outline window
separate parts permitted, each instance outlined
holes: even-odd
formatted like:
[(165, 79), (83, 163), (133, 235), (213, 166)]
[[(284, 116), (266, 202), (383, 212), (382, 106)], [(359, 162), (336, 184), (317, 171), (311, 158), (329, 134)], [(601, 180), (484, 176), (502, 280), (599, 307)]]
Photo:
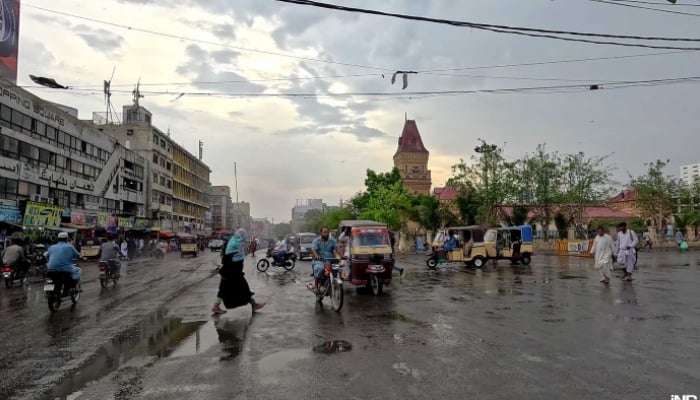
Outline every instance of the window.
[(56, 168), (63, 169), (67, 168), (67, 161), (66, 157), (60, 155), (56, 155), (55, 160), (55, 164)]
[(52, 153), (47, 150), (41, 149), (39, 149), (39, 161), (41, 165), (45, 167), (49, 165), (51, 161), (51, 154)]
[(12, 179), (0, 178), (0, 197), (4, 199), (13, 200), (17, 199), (18, 189), (18, 181)]
[(4, 135), (0, 135), (0, 152), (5, 156), (11, 158), (17, 159), (18, 157), (19, 145), (19, 141), (13, 138)]
[(167, 181), (167, 188), (172, 189), (172, 182), (169, 178)]
[(13, 109), (12, 112), (12, 116), (11, 120), (12, 124), (16, 126), (17, 129), (21, 131), (21, 129), (23, 122), (23, 115), (22, 113), (18, 111)]
[(39, 158), (39, 150), (37, 147), (24, 142), (21, 142), (20, 149), (20, 156), (29, 160), (38, 160)]
[(82, 174), (83, 172), (83, 165), (82, 163), (72, 159), (70, 161), (70, 171), (75, 173)]
[(155, 133), (153, 133), (153, 143), (157, 144), (158, 142), (159, 144), (159, 136)]
[(12, 121), (12, 110), (9, 106), (2, 105), (0, 108), (0, 118), (5, 121), (11, 123)]
[(169, 172), (171, 170), (171, 166), (172, 167), (170, 162), (167, 162), (166, 164), (166, 168)]
[(157, 153), (154, 153), (153, 156), (153, 162), (157, 164), (158, 164), (159, 158)]
[(166, 148), (166, 143), (164, 139), (161, 139), (160, 142), (160, 147), (164, 149)]
[(160, 166), (164, 168), (165, 166), (165, 162), (164, 158), (160, 158)]
[(166, 182), (165, 177), (161, 176), (160, 177), (160, 178), (159, 182), (161, 186), (165, 186), (166, 184)]

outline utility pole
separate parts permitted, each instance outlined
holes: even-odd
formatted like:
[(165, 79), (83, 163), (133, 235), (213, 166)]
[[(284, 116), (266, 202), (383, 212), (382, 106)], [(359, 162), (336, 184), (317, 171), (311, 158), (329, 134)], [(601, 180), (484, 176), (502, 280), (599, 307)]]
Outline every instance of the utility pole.
[(239, 203), (238, 189), (237, 180), (237, 165), (235, 161), (234, 163), (234, 171), (235, 185), (236, 199), (236, 203)]

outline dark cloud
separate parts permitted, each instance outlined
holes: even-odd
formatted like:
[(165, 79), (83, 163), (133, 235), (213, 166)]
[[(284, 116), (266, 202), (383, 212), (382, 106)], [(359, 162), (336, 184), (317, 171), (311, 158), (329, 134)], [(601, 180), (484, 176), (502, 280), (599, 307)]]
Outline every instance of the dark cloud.
[(217, 50), (219, 51), (214, 51), (210, 53), (212, 57), (217, 63), (224, 64), (229, 64), (233, 63), (240, 54), (238, 52), (230, 50)]
[(119, 49), (122, 45), (124, 41), (123, 37), (113, 32), (100, 28), (93, 28), (84, 24), (80, 24), (72, 27), (72, 30), (92, 48), (101, 52), (110, 53)]

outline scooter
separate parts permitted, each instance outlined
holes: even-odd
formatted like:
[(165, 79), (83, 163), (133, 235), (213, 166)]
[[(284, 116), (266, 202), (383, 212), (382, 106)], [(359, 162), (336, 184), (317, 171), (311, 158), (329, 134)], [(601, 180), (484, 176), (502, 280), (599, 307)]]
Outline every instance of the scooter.
[(112, 280), (115, 287), (120, 277), (120, 272), (121, 264), (118, 259), (109, 260), (101, 261), (99, 263), (100, 277), (99, 275), (100, 283), (102, 288), (106, 288), (108, 285), (110, 280)]
[(20, 285), (25, 285), (27, 282), (28, 268), (19, 269), (15, 266), (4, 266), (2, 270), (2, 275), (5, 281), (5, 286), (8, 288), (12, 287), (15, 281), (20, 281)]
[[(283, 264), (275, 261), (272, 247), (270, 247), (267, 252), (266, 257), (258, 261), (256, 266), (258, 271), (262, 272), (266, 272), (271, 265), (275, 267), (281, 267), (288, 271), (294, 269), (296, 262), (296, 254), (292, 252), (288, 252), (285, 254)], [(269, 258), (273, 260), (271, 264)]]
[(47, 278), (44, 287), (44, 292), (47, 299), (49, 310), (53, 312), (57, 311), (60, 307), (63, 299), (70, 298), (73, 305), (78, 303), (80, 296), (80, 292), (76, 290), (76, 285), (74, 280), (69, 272), (50, 270), (46, 272)]

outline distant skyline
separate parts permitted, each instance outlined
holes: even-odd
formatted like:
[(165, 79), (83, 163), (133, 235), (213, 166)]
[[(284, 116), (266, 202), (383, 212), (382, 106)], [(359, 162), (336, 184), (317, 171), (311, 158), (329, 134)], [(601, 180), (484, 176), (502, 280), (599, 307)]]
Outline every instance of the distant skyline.
[[(212, 168), (211, 184), (235, 187), (233, 161), (238, 166), (239, 199), (250, 202), (253, 216), (288, 221), (296, 198), (322, 198), (331, 206), (363, 189), (366, 168), (389, 172), (405, 116), (416, 121), (429, 154), (433, 187), (444, 185), (453, 164), (470, 158), (479, 138), (504, 146), (506, 156), (515, 160), (545, 142), (549, 150), (563, 153), (612, 154), (616, 180), (622, 183), (645, 171), (644, 163), (660, 158), (672, 160), (666, 172), (677, 176), (680, 166), (700, 162), (697, 111), (697, 86), (691, 83), (618, 89), (606, 88), (608, 82), (697, 76), (700, 53), (640, 49), (554, 41), (299, 6), (268, 0), (102, 0), (98, 2), (36, 0), (22, 4), (18, 83), (43, 98), (77, 108), (84, 120), (105, 109), (102, 85), (116, 65), (112, 100), (117, 110), (131, 102), (131, 91), (140, 78), (145, 96), (140, 103), (153, 112), (153, 123), (196, 155), (199, 140), (204, 141), (204, 161)], [(699, 37), (699, 18), (587, 1), (438, 0), (430, 1), (388, 0), (336, 0), (332, 3), (417, 15), (542, 28), (653, 36)], [(444, 96), (406, 96), (405, 92), (541, 87), (600, 84), (603, 90), (566, 92), (551, 89), (534, 92), (478, 93)], [(35, 89), (28, 74), (51, 77), (72, 90)], [(409, 86), (403, 91), (401, 75), (391, 84), (393, 70), (424, 71), (407, 77)], [(558, 61), (643, 54), (655, 55), (581, 62)], [(391, 96), (340, 96), (358, 92), (399, 93)], [(133, 29), (99, 23), (77, 17), (107, 20)], [(548, 64), (521, 66), (504, 65), (544, 62)]]

